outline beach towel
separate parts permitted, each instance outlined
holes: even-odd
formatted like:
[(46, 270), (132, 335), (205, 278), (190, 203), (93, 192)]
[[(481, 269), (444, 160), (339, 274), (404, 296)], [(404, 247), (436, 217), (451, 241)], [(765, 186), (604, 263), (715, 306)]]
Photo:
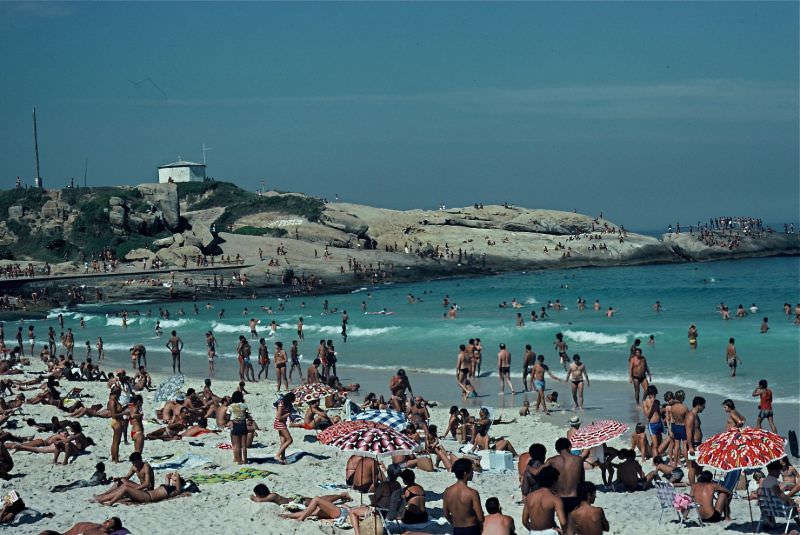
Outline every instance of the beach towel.
[(229, 450), (233, 449), (233, 447), (231, 443), (227, 442), (221, 442), (216, 445), (217, 448), (222, 449)]
[(207, 474), (197, 474), (191, 476), (191, 480), (198, 484), (209, 484), (230, 482), (243, 481), (258, 478), (265, 478), (270, 475), (274, 475), (274, 472), (246, 467), (244, 467), (233, 473)]
[(18, 513), (10, 524), (12, 526), (17, 526), (36, 523), (44, 518), (51, 518), (55, 515), (52, 513), (42, 513), (33, 509), (27, 508)]
[(169, 461), (152, 465), (153, 470), (169, 470), (190, 469), (202, 466), (211, 463), (210, 460), (192, 453), (187, 453), (180, 457)]
[(327, 483), (323, 484), (319, 484), (318, 487), (327, 490), (343, 490), (349, 488), (345, 485), (336, 483)]

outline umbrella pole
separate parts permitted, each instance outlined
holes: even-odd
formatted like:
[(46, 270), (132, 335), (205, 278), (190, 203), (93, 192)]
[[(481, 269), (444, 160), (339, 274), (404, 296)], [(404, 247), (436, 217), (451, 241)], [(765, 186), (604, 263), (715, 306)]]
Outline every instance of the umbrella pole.
[[(746, 498), (748, 502), (748, 504), (750, 519), (751, 524), (755, 524), (754, 523), (752, 508), (752, 500), (749, 499), (749, 485), (747, 479), (747, 475), (746, 471), (744, 472), (746, 485)], [(755, 525), (753, 525), (753, 533), (755, 533)]]

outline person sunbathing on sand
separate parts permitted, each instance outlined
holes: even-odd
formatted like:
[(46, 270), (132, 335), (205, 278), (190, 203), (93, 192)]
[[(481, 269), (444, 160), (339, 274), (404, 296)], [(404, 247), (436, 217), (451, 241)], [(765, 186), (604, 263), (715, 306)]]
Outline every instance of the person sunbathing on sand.
[(342, 505), (338, 506), (325, 499), (327, 497), (314, 497), (306, 506), (305, 510), (294, 513), (290, 513), (279, 515), (283, 518), (297, 520), (302, 522), (312, 516), (316, 516), (319, 519), (336, 519), (334, 526), (341, 527), (344, 525), (346, 520), (349, 520), (354, 531), (354, 535), (360, 535), (359, 522), (360, 518), (371, 512), (370, 506), (360, 506), (353, 508)]
[(77, 523), (68, 530), (60, 534), (57, 532), (43, 532), (49, 535), (51, 533), (56, 533), (57, 535), (102, 535), (120, 532), (124, 529), (121, 520), (117, 517), (112, 517), (100, 524), (89, 522), (81, 522)]
[(61, 453), (65, 453), (64, 465), (68, 464), (70, 458), (76, 458), (81, 453), (85, 451), (85, 448), (94, 443), (91, 439), (85, 436), (79, 423), (75, 422), (72, 426), (73, 434), (71, 435), (64, 431), (52, 436), (45, 440), (37, 439), (27, 442), (17, 444), (13, 442), (10, 446), (12, 450), (19, 451), (26, 451), (31, 453), (50, 454), (54, 455), (54, 464), (57, 464)]
[(102, 495), (95, 496), (95, 501), (102, 504), (111, 506), (122, 500), (126, 499), (133, 503), (149, 503), (163, 501), (176, 496), (182, 493), (184, 482), (180, 475), (176, 472), (170, 472), (166, 474), (165, 483), (152, 490), (140, 490), (130, 486), (122, 485), (116, 489)]
[[(256, 485), (253, 489), (253, 495), (250, 496), (250, 500), (257, 503), (274, 503), (280, 505), (288, 504), (293, 502), (302, 504), (307, 507), (314, 498), (299, 496), (293, 496), (290, 498), (285, 497), (271, 491), (264, 483)], [(329, 501), (334, 504), (338, 502), (346, 503), (353, 499), (348, 493), (344, 492), (340, 494), (321, 496), (317, 499)]]

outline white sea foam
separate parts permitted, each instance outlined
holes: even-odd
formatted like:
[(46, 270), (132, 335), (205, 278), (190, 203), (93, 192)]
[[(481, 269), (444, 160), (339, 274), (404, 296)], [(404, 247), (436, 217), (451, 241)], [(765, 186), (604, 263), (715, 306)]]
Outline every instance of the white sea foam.
[(535, 304), (539, 302), (535, 297), (528, 297), (527, 299), (526, 297), (525, 303), (531, 305), (531, 304)]
[(224, 323), (216, 322), (212, 322), (210, 330), (214, 332), (229, 333), (248, 333), (250, 329), (248, 324), (238, 325), (232, 325)]
[[(394, 326), (371, 328), (366, 328), (348, 325), (347, 331), (348, 337), (361, 337), (381, 335), (400, 330), (400, 327)], [(309, 326), (306, 328), (309, 332), (313, 332), (325, 335), (337, 335), (341, 334), (341, 326)]]
[(575, 342), (600, 345), (623, 345), (627, 343), (628, 339), (633, 333), (629, 332), (618, 334), (608, 334), (591, 331), (575, 330), (565, 330), (563, 333), (566, 338)]
[[(121, 317), (111, 316), (106, 318), (106, 326), (123, 326), (123, 318)], [(137, 322), (137, 318), (128, 318), (127, 323), (128, 327)]]

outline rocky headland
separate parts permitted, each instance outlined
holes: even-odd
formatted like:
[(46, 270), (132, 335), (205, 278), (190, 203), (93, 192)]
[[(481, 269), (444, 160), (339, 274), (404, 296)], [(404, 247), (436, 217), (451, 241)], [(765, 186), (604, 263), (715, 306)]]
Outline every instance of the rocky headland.
[(175, 298), (226, 292), (245, 295), (257, 288), (334, 291), (387, 281), (414, 281), (439, 277), (470, 276), (520, 270), (704, 261), (780, 255), (800, 255), (800, 235), (769, 232), (754, 235), (730, 231), (716, 240), (700, 240), (697, 233), (665, 234), (660, 239), (630, 231), (608, 220), (570, 212), (492, 205), (434, 210), (399, 211), (349, 203), (329, 203), (305, 194), (270, 192), (260, 196), (224, 182), (145, 184), (136, 187), (74, 188), (44, 192), (32, 189), (0, 192), (0, 265), (5, 273), (0, 281), (7, 293), (28, 296), (34, 291), (64, 305), (76, 297), (66, 289), (81, 286), (80, 300), (102, 294), (105, 299)]

